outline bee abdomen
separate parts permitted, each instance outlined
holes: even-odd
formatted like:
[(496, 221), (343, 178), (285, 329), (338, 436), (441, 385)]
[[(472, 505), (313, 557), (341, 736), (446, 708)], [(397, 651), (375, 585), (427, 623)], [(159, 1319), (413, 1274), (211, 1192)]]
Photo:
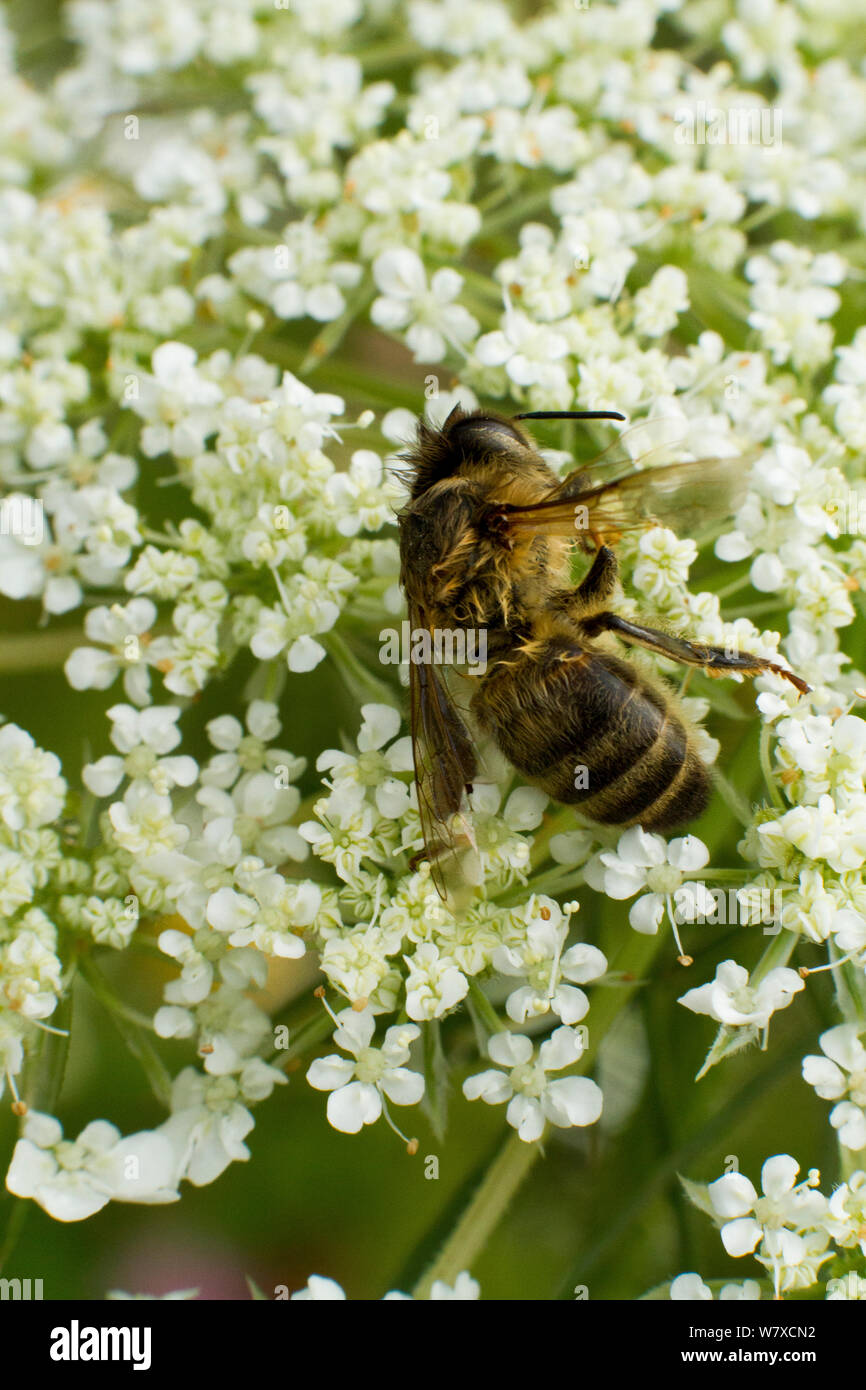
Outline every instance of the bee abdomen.
[[(699, 816), (708, 803), (710, 787), (708, 775), (681, 722), (669, 714), (653, 747), (605, 788), (588, 794), (578, 805), (582, 813), (601, 823), (626, 826), (638, 824), (649, 830), (666, 830), (683, 824)], [(593, 768), (588, 769), (588, 789), (593, 788)]]
[(687, 730), (672, 704), (629, 663), (605, 653), (594, 653), (553, 638), (530, 660), (492, 670), (472, 704), (478, 715), (491, 730), (504, 754), (520, 772), (558, 802), (574, 805), (590, 818), (604, 824), (637, 825), (661, 831), (699, 816), (709, 800), (709, 779)]

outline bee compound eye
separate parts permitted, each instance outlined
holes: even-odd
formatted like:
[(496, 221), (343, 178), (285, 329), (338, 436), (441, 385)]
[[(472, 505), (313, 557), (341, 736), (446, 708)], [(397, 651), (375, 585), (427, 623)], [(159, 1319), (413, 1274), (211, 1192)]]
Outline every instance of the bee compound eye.
[(511, 445), (515, 442), (524, 443), (523, 437), (516, 428), (506, 421), (491, 417), (478, 416), (466, 418), (457, 422), (451, 431), (451, 438), (465, 444), (473, 442), (488, 446), (493, 443)]

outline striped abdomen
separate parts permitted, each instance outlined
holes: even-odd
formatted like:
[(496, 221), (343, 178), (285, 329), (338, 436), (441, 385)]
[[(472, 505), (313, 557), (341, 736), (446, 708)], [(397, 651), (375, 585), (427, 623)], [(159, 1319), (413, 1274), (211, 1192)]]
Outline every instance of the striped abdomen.
[(699, 816), (708, 802), (710, 786), (707, 772), (674, 705), (633, 666), (608, 652), (586, 650), (566, 639), (556, 637), (537, 644), (531, 655), (515, 650), (511, 661), (492, 666), (473, 700), (473, 710), (517, 770), (558, 802), (575, 805), (583, 814), (600, 823), (620, 825), (639, 824), (648, 829), (666, 830)]

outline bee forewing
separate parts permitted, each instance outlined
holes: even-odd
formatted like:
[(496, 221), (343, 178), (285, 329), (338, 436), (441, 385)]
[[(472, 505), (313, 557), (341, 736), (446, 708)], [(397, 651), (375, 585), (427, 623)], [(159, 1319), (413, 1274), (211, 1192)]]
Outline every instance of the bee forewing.
[(669, 525), (681, 534), (689, 533), (701, 524), (708, 524), (733, 515), (745, 501), (751, 464), (761, 451), (756, 450), (751, 454), (731, 457), (698, 459), (637, 472), (612, 484), (587, 501), (592, 524), (601, 523), (608, 517), (621, 530), (641, 528), (654, 525)]
[[(434, 884), (443, 899), (452, 898), (460, 879), (461, 835), (456, 823), (462, 822), (465, 837), (468, 790), (472, 785), (478, 764), (473, 741), (441, 677), (432, 665), (412, 663), (410, 667), (411, 728), (417, 800), (426, 855)], [(414, 603), (410, 608), (410, 621), (414, 630), (428, 626), (423, 612)]]
[(692, 432), (693, 422), (682, 417), (659, 416), (642, 420), (627, 428), (594, 458), (579, 466), (581, 470), (592, 474), (616, 467), (623, 472), (650, 466), (664, 458), (669, 460), (675, 451), (686, 444)]
[(748, 486), (748, 472), (760, 450), (748, 454), (721, 458), (705, 458), (653, 468), (641, 468), (609, 483), (590, 486), (564, 500), (556, 499), (508, 512), (506, 519), (507, 531), (514, 536), (529, 532), (577, 539), (581, 531), (622, 532), (664, 525), (683, 535), (733, 514), (742, 505)]

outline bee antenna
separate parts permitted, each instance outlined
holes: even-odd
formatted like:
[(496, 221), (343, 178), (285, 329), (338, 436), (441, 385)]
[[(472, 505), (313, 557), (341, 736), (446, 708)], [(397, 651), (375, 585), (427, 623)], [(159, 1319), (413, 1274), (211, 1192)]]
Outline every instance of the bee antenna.
[(620, 413), (611, 411), (538, 411), (534, 412), (522, 413), (511, 417), (517, 420), (534, 419), (607, 419), (624, 421), (627, 417)]

